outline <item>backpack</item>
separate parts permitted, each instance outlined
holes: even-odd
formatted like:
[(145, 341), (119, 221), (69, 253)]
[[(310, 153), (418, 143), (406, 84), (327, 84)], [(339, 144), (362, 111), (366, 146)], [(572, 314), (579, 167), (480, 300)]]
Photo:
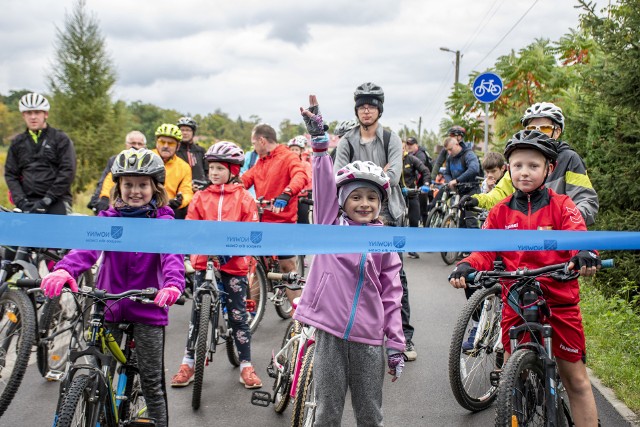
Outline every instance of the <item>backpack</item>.
[[(391, 132), (386, 129), (383, 129), (383, 140), (385, 155), (385, 164), (388, 163), (388, 152), (390, 141), (391, 136)], [(354, 152), (354, 148), (350, 140), (347, 140), (347, 141), (349, 145), (349, 162), (350, 164), (353, 160)]]

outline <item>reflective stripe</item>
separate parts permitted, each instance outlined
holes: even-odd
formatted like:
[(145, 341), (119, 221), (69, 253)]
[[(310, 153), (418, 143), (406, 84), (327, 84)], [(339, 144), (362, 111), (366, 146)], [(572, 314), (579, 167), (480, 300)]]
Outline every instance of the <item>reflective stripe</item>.
[(570, 171), (565, 172), (565, 179), (566, 183), (571, 185), (578, 186), (591, 189), (593, 188), (592, 184), (590, 180), (586, 174), (582, 174)]

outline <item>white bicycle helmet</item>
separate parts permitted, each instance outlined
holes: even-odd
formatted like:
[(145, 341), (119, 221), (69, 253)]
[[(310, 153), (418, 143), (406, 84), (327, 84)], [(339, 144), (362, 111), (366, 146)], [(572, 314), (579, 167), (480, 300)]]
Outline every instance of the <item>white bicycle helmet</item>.
[(164, 163), (161, 157), (152, 151), (145, 148), (140, 149), (130, 148), (119, 153), (115, 159), (111, 169), (112, 177), (115, 183), (122, 176), (149, 176), (159, 183), (164, 184), (166, 175)]
[(244, 151), (233, 142), (225, 141), (220, 141), (209, 148), (205, 154), (205, 160), (209, 162), (213, 161), (216, 162), (226, 162), (226, 163), (242, 165), (244, 164), (245, 156)]
[(336, 127), (333, 132), (336, 136), (341, 137), (351, 130), (352, 129), (358, 126), (359, 126), (359, 124), (357, 120), (347, 120), (340, 122)]
[(19, 112), (34, 111), (43, 111), (48, 112), (50, 109), (50, 105), (47, 99), (43, 96), (37, 93), (28, 93), (21, 98), (19, 102)]
[(364, 181), (373, 184), (380, 189), (383, 198), (382, 203), (389, 198), (391, 193), (390, 178), (382, 168), (370, 161), (355, 161), (348, 164), (336, 172), (335, 178), (336, 184), (338, 189), (347, 184), (356, 181)]
[(564, 130), (564, 116), (561, 108), (550, 102), (541, 102), (539, 103), (535, 103), (526, 110), (521, 120), (522, 125), (526, 126), (531, 119), (538, 118), (548, 118), (558, 125), (563, 132)]
[(295, 146), (299, 147), (299, 148), (303, 149), (305, 148), (307, 143), (307, 139), (305, 136), (299, 135), (290, 140), (287, 145), (288, 147)]

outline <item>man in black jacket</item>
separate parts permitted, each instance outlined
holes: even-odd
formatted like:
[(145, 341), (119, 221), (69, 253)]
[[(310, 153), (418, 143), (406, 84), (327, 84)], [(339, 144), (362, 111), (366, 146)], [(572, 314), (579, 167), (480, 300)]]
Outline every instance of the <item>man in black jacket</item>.
[(176, 155), (181, 158), (191, 166), (192, 172), (192, 180), (197, 181), (206, 181), (208, 178), (208, 164), (204, 161), (205, 149), (194, 142), (194, 138), (197, 128), (197, 123), (192, 117), (183, 117), (178, 120), (177, 125), (182, 132), (183, 138), (179, 145)]
[[(406, 139), (406, 149), (409, 154), (415, 157), (419, 160), (431, 171), (433, 166), (432, 160), (431, 158), (424, 148), (419, 145), (417, 140), (413, 136)], [(419, 215), (419, 220), (422, 221), (423, 225), (426, 223), (426, 219), (428, 215), (429, 195), (428, 193), (420, 193), (418, 197), (420, 210)], [(428, 175), (422, 177), (423, 182), (428, 185), (430, 181), (430, 176)]]
[(71, 211), (72, 196), (71, 187), (76, 171), (76, 155), (72, 141), (65, 133), (48, 125), (47, 122), (50, 105), (45, 97), (37, 93), (28, 93), (19, 100), (19, 109), (25, 121), (27, 128), (25, 132), (16, 136), (10, 145), (5, 166), (5, 179), (15, 205), (24, 212), (64, 215)]

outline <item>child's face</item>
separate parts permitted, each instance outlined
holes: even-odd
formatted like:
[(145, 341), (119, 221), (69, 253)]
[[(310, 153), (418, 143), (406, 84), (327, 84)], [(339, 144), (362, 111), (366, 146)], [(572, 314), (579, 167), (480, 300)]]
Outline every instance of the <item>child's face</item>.
[(288, 147), (290, 148), (288, 149), (299, 156), (301, 156), (302, 153), (302, 149), (300, 147), (292, 145), (292, 146)]
[[(544, 183), (547, 173), (547, 163), (546, 159), (539, 151), (531, 149), (517, 149), (510, 155), (509, 162), (509, 168), (514, 187), (526, 193), (532, 192), (538, 188)], [(549, 174), (553, 169), (553, 165), (549, 165)]]
[(122, 176), (120, 179), (120, 191), (122, 199), (126, 204), (132, 207), (140, 207), (150, 203), (153, 195), (153, 191), (151, 177), (145, 176)]
[(209, 162), (209, 171), (208, 173), (209, 179), (213, 184), (217, 184), (219, 185), (228, 183), (230, 178), (230, 173), (229, 169), (222, 164), (218, 162)]
[(377, 218), (380, 208), (380, 201), (378, 192), (373, 189), (365, 187), (360, 187), (352, 191), (347, 198), (344, 204), (344, 211), (351, 220), (363, 224), (371, 222)]
[(492, 182), (494, 183), (501, 179), (504, 174), (505, 170), (505, 169), (504, 165), (502, 168), (498, 167), (493, 168), (484, 170), (487, 180)]

